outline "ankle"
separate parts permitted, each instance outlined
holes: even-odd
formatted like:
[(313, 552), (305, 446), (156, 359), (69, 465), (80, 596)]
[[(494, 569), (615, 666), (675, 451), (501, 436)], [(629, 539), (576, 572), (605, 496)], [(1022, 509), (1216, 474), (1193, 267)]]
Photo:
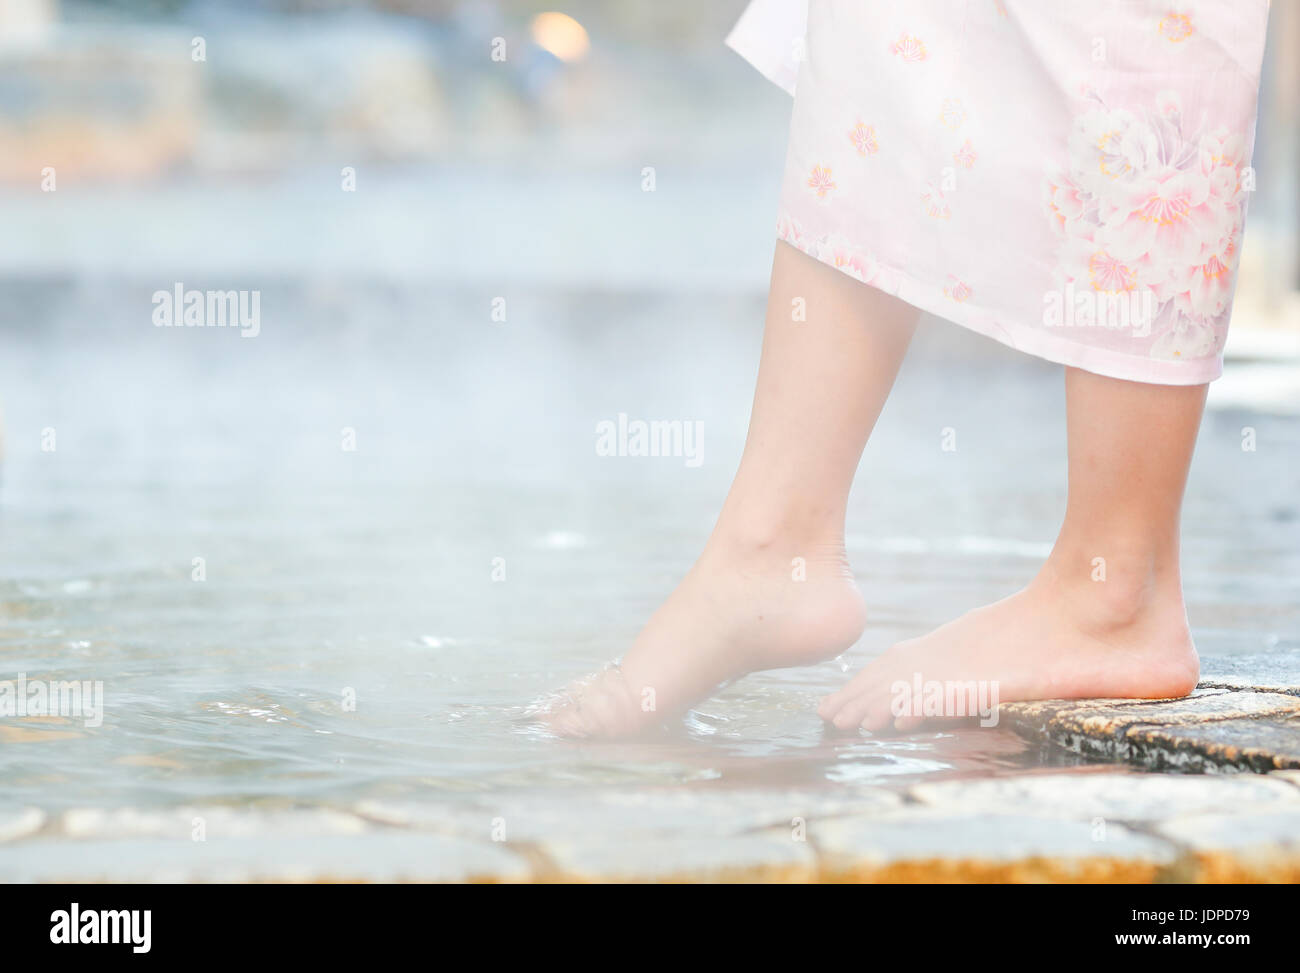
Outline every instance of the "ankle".
[(708, 541), (704, 557), (774, 569), (783, 573), (805, 568), (808, 578), (824, 575), (829, 571), (835, 574), (848, 574), (848, 565), (842, 529), (798, 518), (750, 516), (727, 516), (724, 511)]
[(1112, 547), (1107, 554), (1094, 554), (1057, 546), (1033, 584), (1052, 588), (1064, 611), (1084, 629), (1099, 635), (1152, 626), (1186, 628), (1186, 617), (1176, 556), (1171, 562), (1144, 551), (1122, 550)]

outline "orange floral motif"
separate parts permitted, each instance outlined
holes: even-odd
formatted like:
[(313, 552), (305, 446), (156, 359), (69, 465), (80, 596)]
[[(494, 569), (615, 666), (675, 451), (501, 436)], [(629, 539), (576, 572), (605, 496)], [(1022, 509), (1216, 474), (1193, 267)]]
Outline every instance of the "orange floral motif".
[(969, 299), (973, 292), (971, 287), (954, 276), (949, 274), (948, 281), (944, 288), (944, 292), (945, 296), (958, 303), (962, 303)]
[(843, 238), (835, 234), (815, 238), (806, 233), (799, 222), (783, 212), (779, 217), (777, 230), (780, 238), (805, 253), (865, 283), (871, 283), (879, 269), (874, 257), (853, 247)]
[(848, 133), (849, 138), (860, 156), (874, 155), (880, 150), (876, 132), (873, 126), (867, 125), (859, 121)]
[(932, 183), (927, 183), (926, 187), (921, 196), (925, 211), (928, 216), (935, 219), (948, 220), (951, 216), (951, 209), (942, 190)]
[(824, 200), (829, 192), (837, 188), (836, 184), (832, 179), (832, 171), (829, 166), (815, 165), (812, 170), (807, 181), (807, 186), (814, 191), (819, 199)]
[(1137, 273), (1104, 251), (1098, 251), (1089, 258), (1088, 268), (1090, 284), (1095, 291), (1111, 293), (1130, 292), (1137, 286)]
[(808, 247), (803, 227), (799, 222), (786, 214), (782, 213), (778, 218), (777, 231), (779, 238), (801, 250), (806, 251)]
[(955, 98), (949, 98), (944, 100), (941, 107), (940, 120), (947, 128), (954, 130), (960, 126), (966, 117), (965, 109), (961, 101)]
[(1133, 209), (1133, 214), (1139, 221), (1162, 227), (1173, 227), (1189, 223), (1194, 207), (1195, 190), (1190, 185), (1191, 181), (1174, 178), (1152, 188), (1143, 194), (1140, 201)]
[(1209, 259), (1211, 260), (1201, 267), (1202, 276), (1206, 281), (1213, 280), (1217, 282), (1222, 280), (1223, 277), (1231, 272), (1231, 267), (1221, 262), (1218, 256), (1214, 255)]
[(903, 32), (896, 41), (890, 45), (890, 51), (905, 62), (917, 62), (927, 60), (927, 51), (925, 45), (919, 38)]
[(851, 247), (841, 238), (832, 235), (818, 241), (811, 253), (817, 259), (864, 282), (869, 282), (876, 276), (877, 266), (873, 258)]
[(978, 157), (970, 140), (968, 138), (953, 156), (955, 162), (960, 166), (967, 169), (972, 169)]
[(1193, 34), (1194, 30), (1191, 19), (1188, 15), (1174, 12), (1170, 12), (1159, 21), (1157, 29), (1159, 34), (1172, 43), (1178, 43), (1184, 41)]

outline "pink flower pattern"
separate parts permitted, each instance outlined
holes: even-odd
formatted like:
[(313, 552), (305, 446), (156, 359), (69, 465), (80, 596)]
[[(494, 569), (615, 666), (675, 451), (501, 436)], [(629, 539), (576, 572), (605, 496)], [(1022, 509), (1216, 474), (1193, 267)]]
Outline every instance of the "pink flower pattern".
[(854, 247), (838, 234), (830, 234), (815, 238), (809, 235), (798, 221), (783, 213), (778, 220), (777, 229), (778, 238), (821, 261), (830, 265), (864, 283), (872, 283), (880, 269), (872, 256)]
[(815, 165), (811, 171), (806, 184), (816, 195), (819, 200), (825, 200), (830, 192), (837, 188), (836, 184), (833, 180), (831, 167), (824, 165)]
[(964, 302), (972, 296), (973, 291), (970, 286), (953, 275), (949, 275), (947, 283), (944, 288), (944, 292), (945, 296), (954, 301), (960, 303)]
[(951, 216), (951, 207), (943, 190), (932, 182), (928, 182), (921, 196), (923, 210), (929, 218), (941, 220), (948, 220)]
[[(808, 37), (820, 39), (818, 71), (800, 72), (779, 238), (838, 270), (1032, 354), (1133, 380), (1179, 383), (1210, 380), (1218, 374), (1241, 248), (1253, 114), (1266, 12), (1263, 0), (1235, 0), (1250, 12), (1228, 11), (1197, 0), (1158, 0), (1153, 9), (1130, 9), (1129, 0), (1098, 0), (1099, 10), (1064, 19), (1094, 40), (1145, 36), (1142, 63), (1128, 63), (1129, 49), (1121, 44), (1119, 59), (1099, 64), (1083, 43), (1070, 48), (1065, 35), (1038, 36), (1061, 21), (1035, 5), (990, 0), (970, 17), (1014, 22), (1017, 29), (976, 36), (952, 21), (941, 0), (879, 6), (846, 1), (833, 15), (808, 9)], [(1009, 109), (992, 77), (1033, 79), (1045, 75), (1033, 102), (1042, 119)], [(1029, 39), (1055, 60), (1010, 58)], [(1095, 318), (1105, 307), (1141, 316), (1114, 326)], [(1043, 201), (1024, 194), (1026, 173), (1042, 172)], [(892, 40), (863, 47), (848, 31)], [(789, 32), (772, 27), (773, 53)], [(1243, 28), (1223, 34), (1229, 15)], [(751, 57), (770, 77), (774, 66)]]
[(960, 127), (966, 116), (964, 105), (958, 98), (946, 98), (941, 106), (940, 119), (945, 127), (954, 130)]
[(1150, 350), (1154, 357), (1183, 358), (1214, 354), (1220, 322), (1230, 303), (1245, 201), (1239, 172), (1244, 156), (1243, 139), (1223, 131), (1187, 130), (1175, 94), (1161, 92), (1152, 111), (1113, 110), (1094, 94), (1089, 109), (1076, 117), (1068, 144), (1068, 165), (1048, 175), (1045, 210), (1063, 241), (1063, 280), (1099, 293), (1144, 292), (1154, 300), (1156, 338)]
[(1157, 30), (1160, 35), (1172, 43), (1180, 43), (1188, 39), (1195, 32), (1190, 16), (1182, 13), (1171, 11), (1165, 16), (1161, 18), (1157, 25)]
[(874, 127), (859, 121), (849, 132), (849, 140), (860, 156), (876, 155), (879, 150), (879, 141)]
[(925, 61), (928, 55), (925, 43), (918, 38), (903, 32), (897, 40), (890, 45), (890, 51), (901, 60), (905, 62), (918, 62)]

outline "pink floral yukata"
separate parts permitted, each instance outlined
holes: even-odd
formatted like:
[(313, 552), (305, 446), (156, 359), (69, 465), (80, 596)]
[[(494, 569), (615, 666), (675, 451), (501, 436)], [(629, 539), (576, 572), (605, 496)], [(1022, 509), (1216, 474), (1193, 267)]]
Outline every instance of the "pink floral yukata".
[(752, 0), (727, 43), (795, 98), (778, 225), (778, 237), (827, 264), (923, 309), (1039, 357), (1121, 379), (1175, 385), (1204, 383), (1220, 376), (1246, 208), (1255, 177), (1250, 165), (1269, 0)]

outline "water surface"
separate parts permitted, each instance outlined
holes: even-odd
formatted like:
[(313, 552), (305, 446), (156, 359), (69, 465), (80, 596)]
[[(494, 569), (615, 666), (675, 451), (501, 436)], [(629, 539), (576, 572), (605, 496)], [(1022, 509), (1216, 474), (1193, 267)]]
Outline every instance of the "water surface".
[[(1003, 730), (953, 728), (900, 737), (828, 736), (814, 713), (816, 699), (885, 647), (1023, 585), (1050, 547), (1065, 501), (1061, 373), (940, 322), (927, 322), (865, 458), (850, 510), (850, 554), (873, 615), (864, 639), (840, 661), (745, 678), (702, 705), (680, 729), (650, 742), (612, 745), (555, 741), (519, 720), (527, 703), (619, 654), (700, 549), (740, 454), (755, 370), (762, 308), (757, 296), (512, 292), (507, 324), (489, 320), (490, 292), (359, 279), (264, 279), (262, 335), (250, 341), (229, 330), (155, 329), (149, 323), (151, 279), (51, 279), (0, 284), (11, 312), (0, 332), (0, 387), (7, 423), (0, 507), (0, 664), (6, 677), (103, 680), (107, 701), (102, 727), (71, 720), (0, 720), (0, 806), (46, 810), (227, 806), (349, 807), (363, 801), (457, 803), (539, 791), (573, 798), (602, 789), (794, 787), (851, 793), (949, 776), (1034, 772), (1044, 761)], [(1207, 417), (1184, 515), (1186, 589), (1201, 652), (1231, 655), (1297, 646), (1300, 617), (1300, 420), (1235, 410)], [(595, 424), (618, 415), (704, 422), (704, 462), (596, 456)], [(1257, 451), (1241, 451), (1242, 427), (1256, 429)], [(940, 449), (944, 427), (957, 430), (957, 451)], [(56, 450), (42, 450), (43, 431), (55, 430)]]

